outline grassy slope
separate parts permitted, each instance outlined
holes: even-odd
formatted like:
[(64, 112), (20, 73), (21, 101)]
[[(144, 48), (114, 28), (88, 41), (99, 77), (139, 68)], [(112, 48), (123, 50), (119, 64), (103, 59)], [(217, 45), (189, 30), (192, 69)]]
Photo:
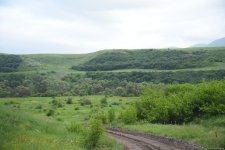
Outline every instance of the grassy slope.
[(105, 51), (98, 51), (100, 52), (96, 52), (87, 54), (35, 54), (21, 55), (21, 56), (24, 61), (20, 67), (19, 70), (20, 72), (39, 71), (52, 71), (69, 73), (72, 72), (78, 72), (71, 69), (70, 69), (73, 65), (77, 65), (81, 63), (85, 62), (91, 59), (104, 52)]

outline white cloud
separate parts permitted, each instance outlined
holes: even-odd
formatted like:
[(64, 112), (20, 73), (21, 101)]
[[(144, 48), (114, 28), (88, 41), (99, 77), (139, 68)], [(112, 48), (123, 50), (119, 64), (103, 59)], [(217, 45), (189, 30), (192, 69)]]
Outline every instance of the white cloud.
[(169, 1), (163, 0), (111, 0), (107, 1), (103, 0), (79, 0), (75, 1), (69, 0), (64, 1), (54, 0), (35, 0), (31, 1), (25, 0), (11, 0), (5, 1), (4, 5), (0, 6), (0, 52), (9, 53), (84, 53), (102, 49), (125, 48), (153, 48), (176, 46), (185, 47), (197, 43), (207, 43), (217, 38), (225, 36), (225, 4), (223, 0), (173, 0)]

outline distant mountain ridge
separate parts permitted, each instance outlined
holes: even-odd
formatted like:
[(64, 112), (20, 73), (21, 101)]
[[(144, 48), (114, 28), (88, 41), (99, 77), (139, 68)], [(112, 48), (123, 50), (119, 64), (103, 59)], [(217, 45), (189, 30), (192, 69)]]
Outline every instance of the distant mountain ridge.
[(225, 37), (222, 38), (218, 39), (217, 39), (213, 41), (208, 44), (197, 44), (190, 46), (193, 47), (225, 47)]

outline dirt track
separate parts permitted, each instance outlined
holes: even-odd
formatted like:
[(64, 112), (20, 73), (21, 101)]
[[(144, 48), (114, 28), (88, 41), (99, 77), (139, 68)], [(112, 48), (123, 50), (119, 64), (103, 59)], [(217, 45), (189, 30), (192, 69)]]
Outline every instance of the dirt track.
[(190, 143), (179, 140), (177, 140), (170, 138), (158, 136), (151, 135), (139, 132), (127, 131), (123, 131), (116, 129), (107, 129), (106, 132), (107, 132), (109, 137), (113, 138), (123, 145), (125, 150), (207, 150), (204, 148), (202, 148), (198, 146), (190, 144)]

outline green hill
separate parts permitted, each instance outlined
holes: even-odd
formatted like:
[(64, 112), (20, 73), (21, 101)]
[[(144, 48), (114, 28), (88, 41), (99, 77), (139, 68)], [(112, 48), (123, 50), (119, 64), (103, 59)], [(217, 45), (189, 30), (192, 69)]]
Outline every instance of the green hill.
[(225, 63), (225, 49), (219, 49), (211, 51), (212, 50), (205, 50), (187, 51), (176, 49), (178, 50), (158, 50), (150, 49), (148, 50), (137, 50), (131, 51), (127, 50), (115, 51), (109, 51), (97, 56), (90, 60), (77, 66), (73, 66), (73, 69), (83, 71), (105, 71), (123, 69), (147, 69), (166, 70), (183, 69), (194, 68), (198, 68), (214, 66), (218, 63)]
[[(123, 49), (119, 50), (105, 50), (87, 54), (43, 54), (21, 55), (13, 55), (14, 57), (18, 57), (21, 61), (17, 62), (13, 65), (15, 58), (11, 63), (0, 58), (0, 64), (7, 66), (13, 70), (10, 71), (25, 72), (34, 72), (38, 71), (41, 72), (52, 71), (57, 72), (70, 73), (90, 71), (117, 71), (121, 72), (134, 71), (165, 71), (188, 70), (216, 70), (225, 68), (225, 47), (220, 47), (216, 48), (200, 48), (168, 49), (143, 49), (127, 50)], [(5, 57), (8, 56), (12, 57), (12, 55), (5, 55), (1, 54), (1, 57)], [(2, 73), (3, 72), (9, 72), (2, 69), (0, 69)], [(15, 67), (16, 65), (16, 69), (12, 69)]]

